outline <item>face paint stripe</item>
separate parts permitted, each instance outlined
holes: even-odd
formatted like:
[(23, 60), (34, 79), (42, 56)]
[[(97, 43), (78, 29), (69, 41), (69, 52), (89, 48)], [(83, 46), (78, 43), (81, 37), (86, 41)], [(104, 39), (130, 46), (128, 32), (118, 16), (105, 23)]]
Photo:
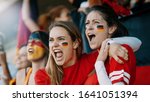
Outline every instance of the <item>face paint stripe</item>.
[(63, 42), (62, 45), (66, 47), (67, 45), (68, 47), (68, 42)]
[(103, 25), (97, 25), (97, 30), (101, 32), (105, 30), (104, 29)]
[(34, 39), (31, 43), (31, 45), (37, 45), (43, 48), (45, 48), (42, 42), (36, 42)]

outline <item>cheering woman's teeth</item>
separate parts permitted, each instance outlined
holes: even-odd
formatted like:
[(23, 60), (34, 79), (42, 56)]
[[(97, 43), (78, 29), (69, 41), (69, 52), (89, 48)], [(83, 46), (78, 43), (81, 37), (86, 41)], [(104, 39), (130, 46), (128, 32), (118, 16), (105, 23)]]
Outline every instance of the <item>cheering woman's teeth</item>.
[(55, 57), (57, 60), (60, 60), (63, 55), (63, 52), (60, 50), (56, 50), (54, 51)]

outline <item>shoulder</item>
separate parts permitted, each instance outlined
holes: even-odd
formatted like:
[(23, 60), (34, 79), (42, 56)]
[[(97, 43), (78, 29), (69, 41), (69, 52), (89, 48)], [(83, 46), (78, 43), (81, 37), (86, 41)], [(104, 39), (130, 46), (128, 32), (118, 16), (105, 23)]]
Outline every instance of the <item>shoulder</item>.
[(92, 59), (90, 58), (94, 59), (92, 58), (97, 58), (98, 54), (98, 51), (93, 51), (87, 54), (88, 53), (85, 53), (83, 54), (81, 58), (84, 59)]
[(34, 79), (35, 79), (35, 83), (38, 85), (49, 85), (50, 83), (50, 78), (48, 74), (45, 69), (39, 69), (36, 73)]
[(94, 51), (88, 54), (83, 54), (81, 57), (79, 61), (80, 61), (82, 65), (84, 63), (90, 66), (94, 66), (96, 60), (98, 55), (98, 51)]

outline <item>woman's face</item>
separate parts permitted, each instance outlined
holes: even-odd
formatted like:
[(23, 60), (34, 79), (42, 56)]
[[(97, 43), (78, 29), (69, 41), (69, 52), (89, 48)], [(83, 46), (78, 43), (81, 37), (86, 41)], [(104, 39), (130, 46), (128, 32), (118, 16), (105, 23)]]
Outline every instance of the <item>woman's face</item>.
[(58, 20), (59, 21), (71, 21), (71, 18), (70, 13), (68, 9), (64, 8), (61, 12), (60, 16)]
[(18, 69), (25, 68), (29, 67), (31, 64), (31, 63), (27, 58), (27, 47), (25, 46), (23, 47), (21, 47), (18, 53), (16, 61), (16, 66)]
[(33, 61), (39, 60), (43, 58), (45, 54), (45, 51), (44, 44), (41, 42), (42, 41), (36, 38), (34, 39), (29, 39), (27, 47), (27, 52), (28, 60)]
[(74, 64), (74, 59), (76, 55), (76, 53), (75, 55), (76, 51), (73, 45), (74, 43), (71, 38), (70, 35), (69, 35), (67, 30), (62, 27), (55, 26), (57, 27), (53, 27), (50, 32), (49, 35), (50, 33), (49, 44), (50, 52), (52, 55), (57, 65), (62, 66), (65, 68), (65, 67), (70, 66)]
[(96, 12), (98, 11), (93, 11), (91, 12), (87, 15), (87, 16), (85, 24), (85, 27), (86, 31), (85, 29), (86, 36), (88, 40), (90, 46), (92, 50), (100, 48), (102, 41), (103, 41), (107, 38), (108, 38), (109, 29), (107, 23), (100, 14), (101, 13)]

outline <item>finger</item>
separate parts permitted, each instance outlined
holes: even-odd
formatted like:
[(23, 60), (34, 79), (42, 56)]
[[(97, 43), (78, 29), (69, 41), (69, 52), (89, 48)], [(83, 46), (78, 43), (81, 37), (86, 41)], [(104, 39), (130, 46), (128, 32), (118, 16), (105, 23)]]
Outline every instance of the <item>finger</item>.
[(121, 59), (120, 60), (118, 56), (113, 56), (113, 57), (118, 63), (123, 64), (123, 61)]
[(102, 42), (100, 50), (103, 52), (105, 49), (107, 42), (107, 40), (106, 40)]
[(128, 56), (126, 56), (123, 58), (127, 61), (128, 60)]
[(111, 45), (107, 42), (105, 46), (105, 47), (104, 51), (108, 53), (109, 49), (109, 45)]
[(127, 54), (128, 52), (128, 51), (125, 47), (121, 46), (121, 50), (124, 50)]
[(127, 52), (126, 52), (123, 50), (118, 50), (117, 55), (125, 60), (128, 60), (128, 56)]
[(125, 57), (125, 56), (127, 52), (125, 52), (125, 50), (120, 49), (117, 51), (120, 57)]

